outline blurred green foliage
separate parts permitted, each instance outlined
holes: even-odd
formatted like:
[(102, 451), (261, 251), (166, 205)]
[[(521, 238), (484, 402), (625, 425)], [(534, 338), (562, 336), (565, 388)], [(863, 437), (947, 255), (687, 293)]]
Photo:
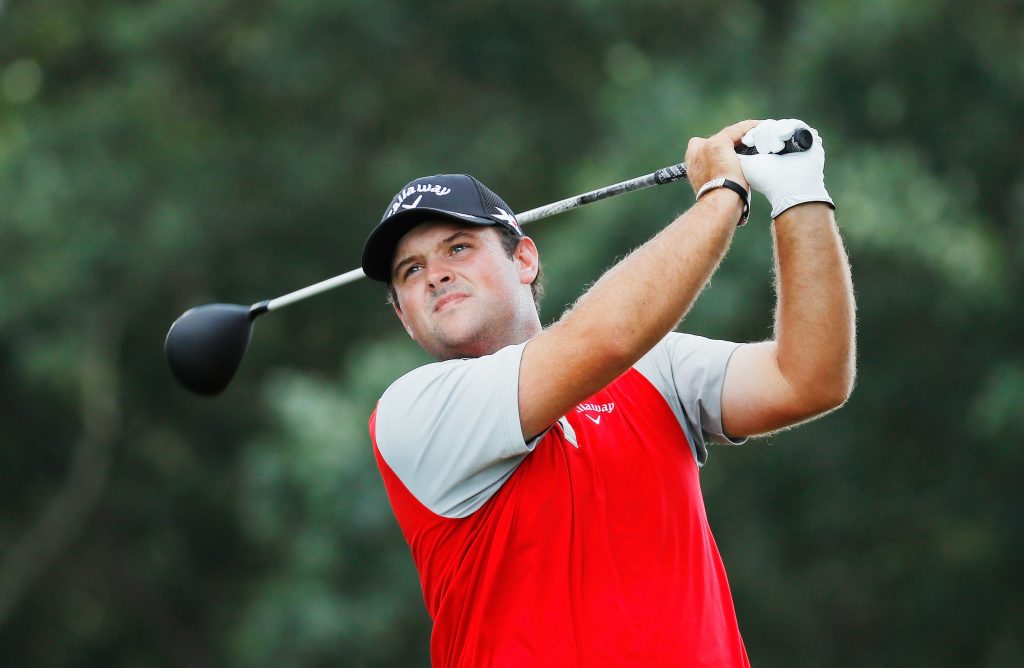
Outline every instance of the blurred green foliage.
[[(230, 390), (215, 400), (193, 398), (173, 384), (159, 350), (169, 322), (190, 306), (215, 300), (251, 304), (357, 266), (361, 244), (395, 189), (419, 174), (466, 171), (475, 174), (522, 210), (679, 161), (687, 140), (744, 117), (801, 117), (820, 128), (828, 153), (826, 175), (853, 263), (859, 310), (859, 380), (850, 404), (820, 421), (740, 448), (718, 448), (702, 474), (708, 511), (726, 562), (748, 650), (756, 666), (1024, 666), (1024, 505), (1021, 500), (1024, 372), (1024, 172), (1016, 148), (1024, 131), (1024, 11), (1019, 1), (843, 3), (577, 0), (563, 3), (253, 0), (0, 4), (0, 482), (0, 655), (5, 666), (426, 666), (429, 626), (408, 552), (388, 508), (370, 451), (365, 423), (380, 392), (400, 374), (426, 360), (393, 319), (379, 285), (356, 284), (259, 321), (252, 349)], [(692, 193), (680, 184), (619, 198), (536, 225), (548, 280), (545, 321), (552, 321), (609, 265), (687, 207)], [(762, 198), (721, 269), (681, 329), (732, 340), (758, 340), (770, 335), (772, 299), (768, 206)]]

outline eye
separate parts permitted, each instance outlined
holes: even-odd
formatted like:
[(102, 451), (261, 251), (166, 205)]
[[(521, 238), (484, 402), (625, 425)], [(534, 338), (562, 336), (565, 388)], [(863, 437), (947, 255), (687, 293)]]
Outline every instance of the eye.
[(403, 273), (403, 279), (407, 279), (417, 272), (422, 269), (422, 265), (416, 264), (412, 264), (407, 267)]
[(463, 252), (469, 248), (468, 244), (463, 243), (454, 244), (451, 248), (451, 254), (455, 254)]

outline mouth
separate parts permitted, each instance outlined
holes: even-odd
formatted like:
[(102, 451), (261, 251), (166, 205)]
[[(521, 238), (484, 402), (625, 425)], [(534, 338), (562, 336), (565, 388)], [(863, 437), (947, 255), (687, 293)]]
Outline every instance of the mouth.
[(467, 294), (460, 292), (452, 292), (443, 296), (435, 302), (433, 310), (436, 313), (440, 312), (459, 303), (468, 297)]

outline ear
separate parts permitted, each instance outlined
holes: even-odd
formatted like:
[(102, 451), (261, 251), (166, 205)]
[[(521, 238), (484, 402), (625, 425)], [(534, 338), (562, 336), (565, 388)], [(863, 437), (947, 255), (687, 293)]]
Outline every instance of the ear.
[(393, 308), (397, 316), (401, 321), (403, 326), (411, 338), (415, 341), (415, 337), (411, 328), (407, 321), (404, 317), (402, 310), (397, 302), (392, 302)]
[(540, 262), (539, 257), (539, 252), (533, 240), (528, 237), (523, 237), (519, 242), (514, 252), (513, 259), (515, 260), (521, 283), (525, 285), (531, 285), (536, 278), (539, 271)]

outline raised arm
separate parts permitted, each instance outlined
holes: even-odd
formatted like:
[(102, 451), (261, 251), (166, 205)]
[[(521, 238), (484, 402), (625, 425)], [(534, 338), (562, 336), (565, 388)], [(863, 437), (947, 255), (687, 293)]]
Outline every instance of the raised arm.
[[(723, 423), (728, 435), (739, 436), (762, 434), (797, 424), (825, 413), (843, 404), (852, 392), (855, 373), (855, 309), (850, 267), (823, 182), (824, 155), (817, 137), (816, 155), (760, 156), (742, 161), (753, 188), (767, 195), (773, 206), (777, 301), (773, 341), (743, 345), (730, 357), (722, 392)], [(783, 126), (781, 134), (792, 129)]]
[[(743, 208), (741, 198), (730, 189), (720, 188), (707, 192), (690, 210), (606, 272), (559, 321), (532, 339), (524, 351), (520, 369), (519, 410), (524, 437), (529, 438), (543, 431), (571, 408), (611, 382), (643, 356), (677, 324), (690, 307), (726, 253)], [(746, 121), (727, 128), (708, 139), (692, 138), (685, 153), (690, 181), (695, 190), (713, 178), (725, 177), (747, 187), (734, 147), (757, 121)]]

